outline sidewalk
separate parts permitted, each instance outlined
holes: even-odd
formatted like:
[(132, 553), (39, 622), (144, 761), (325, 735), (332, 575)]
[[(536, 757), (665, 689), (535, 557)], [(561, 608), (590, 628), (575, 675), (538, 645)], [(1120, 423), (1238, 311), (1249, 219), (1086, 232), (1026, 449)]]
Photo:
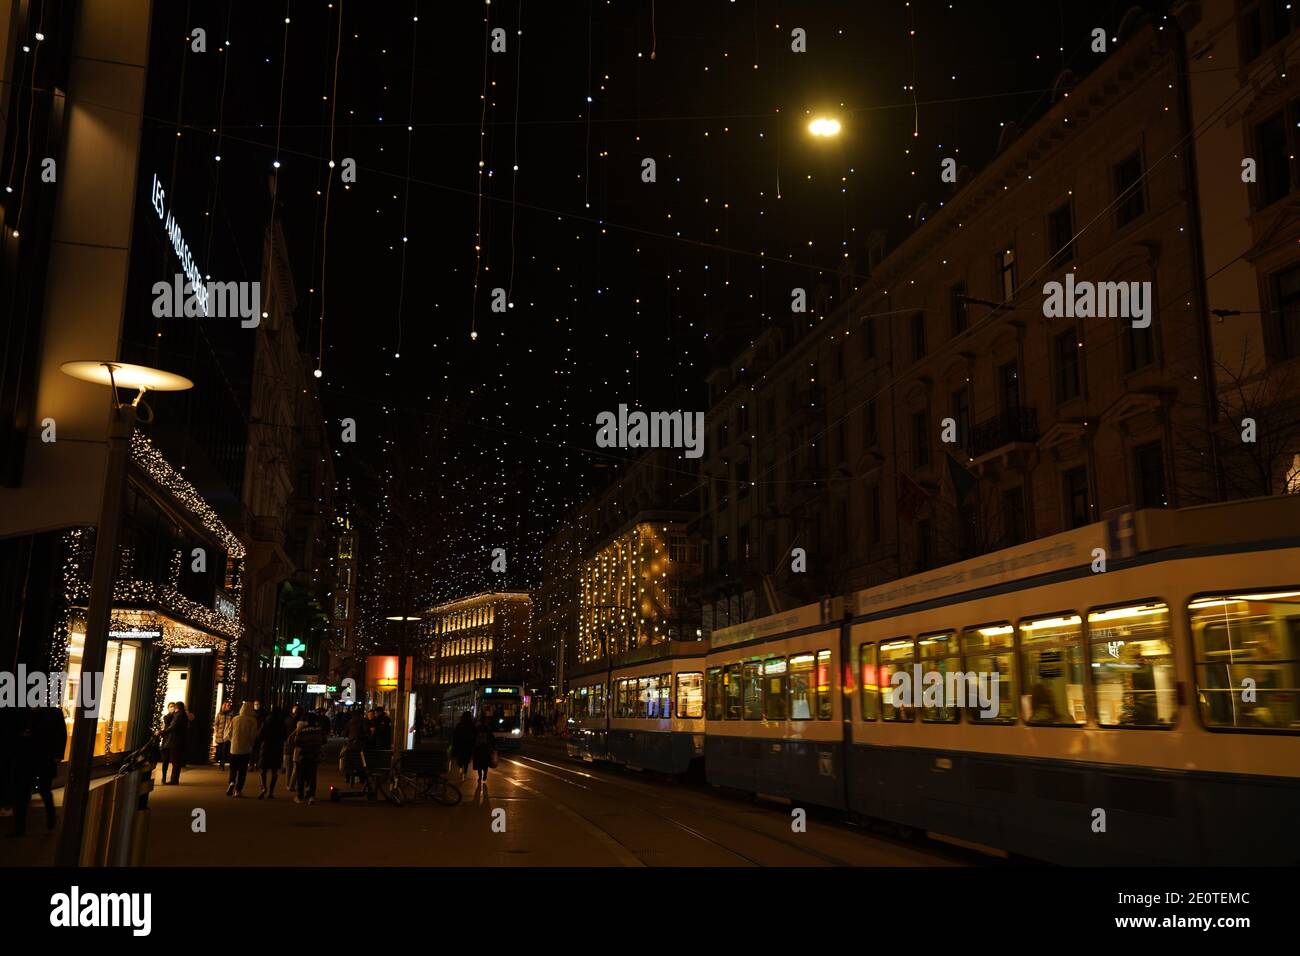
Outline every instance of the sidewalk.
[[(524, 787), (510, 781), (518, 772), (494, 774), (487, 788), (478, 790), (473, 779), (462, 787), (464, 801), (455, 807), (421, 804), (398, 807), (355, 797), (331, 803), (328, 796), (330, 785), (346, 789), (336, 760), (340, 742), (336, 739), (318, 770), (317, 803), (296, 805), (280, 781), (275, 800), (257, 800), (261, 780), (251, 772), (242, 798), (225, 797), (228, 775), (211, 766), (185, 770), (180, 785), (155, 788), (150, 799), (150, 818), (145, 866), (548, 866), (609, 865), (616, 862), (604, 848), (593, 844), (581, 823), (560, 812), (533, 787)], [(493, 811), (505, 808), (510, 822), (504, 834), (492, 831)], [(204, 811), (207, 832), (195, 832), (196, 810)], [(458, 783), (458, 771), (452, 769), (451, 780)]]

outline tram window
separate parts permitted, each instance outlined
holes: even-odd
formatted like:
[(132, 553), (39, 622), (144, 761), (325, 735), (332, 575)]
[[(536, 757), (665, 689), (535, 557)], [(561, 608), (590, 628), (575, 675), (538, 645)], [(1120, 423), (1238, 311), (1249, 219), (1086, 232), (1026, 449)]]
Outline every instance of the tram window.
[(603, 717), (605, 714), (605, 685), (603, 682), (592, 686), (592, 692), (590, 700), (590, 715), (593, 717)]
[(1014, 660), (1014, 630), (1008, 623), (993, 623), (981, 626), (965, 628), (962, 633), (962, 647), (966, 672), (988, 675), (990, 697), (996, 691), (997, 712), (991, 716), (985, 716), (982, 708), (973, 705), (967, 706), (967, 714), (975, 722), (995, 724), (1014, 724), (1016, 720), (1016, 704), (1013, 674)]
[(813, 720), (817, 692), (814, 656), (809, 653), (791, 657), (789, 661), (789, 678), (790, 720)]
[(747, 662), (742, 665), (743, 718), (747, 720), (757, 720), (762, 718), (762, 690), (760, 668), (760, 664), (756, 662)]
[(891, 641), (881, 642), (879, 646), (879, 657), (880, 665), (878, 670), (880, 685), (884, 691), (882, 703), (882, 716), (885, 721), (911, 722), (914, 718), (914, 698), (894, 700), (897, 690), (892, 683), (892, 675), (899, 671), (906, 671), (910, 677), (914, 654), (914, 645), (910, 638)]
[(637, 710), (633, 716), (639, 718), (658, 717), (658, 677), (652, 677), (638, 679), (638, 687)]
[(1022, 705), (1028, 724), (1077, 726), (1086, 723), (1086, 708), (1083, 687), (1083, 667), (1081, 641), (1081, 618), (1071, 611), (1058, 616), (1024, 621), (1020, 624), (1021, 649)]
[(817, 657), (817, 686), (818, 698), (817, 716), (819, 720), (832, 720), (833, 708), (833, 686), (832, 655), (829, 650), (819, 650)]
[(669, 719), (672, 715), (672, 698), (673, 682), (671, 673), (659, 675), (658, 681), (659, 698), (658, 707), (658, 715), (660, 719)]
[(677, 674), (676, 681), (676, 716), (680, 719), (696, 719), (704, 717), (704, 674), (699, 672), (686, 672)]
[(861, 693), (861, 708), (863, 719), (873, 721), (878, 720), (880, 707), (877, 659), (877, 649), (875, 644), (863, 643), (858, 646), (858, 662)]
[[(1210, 727), (1291, 733), (1300, 732), (1300, 704), (1297, 700), (1300, 683), (1300, 590), (1217, 595), (1198, 598), (1188, 604), (1193, 637), (1198, 704), (1203, 722)], [(1245, 680), (1253, 681), (1253, 701), (1243, 701)]]
[(1097, 722), (1103, 727), (1120, 726), (1166, 728), (1173, 726), (1177, 717), (1177, 684), (1170, 633), (1169, 610), (1164, 603), (1136, 605), (1093, 612), (1088, 615), (1088, 633)]
[(763, 711), (765, 719), (783, 721), (788, 718), (788, 704), (787, 691), (788, 665), (785, 657), (766, 660), (763, 665), (764, 687), (763, 700), (764, 704)]
[[(921, 663), (922, 687), (913, 687), (913, 693), (921, 697), (921, 719), (926, 722), (957, 722), (961, 708), (975, 702), (975, 687), (963, 681), (959, 683), (961, 664), (956, 634), (952, 631), (918, 636), (918, 651)], [(927, 675), (932, 672), (939, 674), (941, 682), (932, 688), (926, 686)]]
[(708, 668), (707, 675), (706, 702), (708, 720), (723, 720), (724, 709), (723, 686), (723, 673), (720, 667)]
[(725, 667), (724, 679), (725, 720), (739, 720), (742, 716), (742, 680), (741, 665), (733, 664)]

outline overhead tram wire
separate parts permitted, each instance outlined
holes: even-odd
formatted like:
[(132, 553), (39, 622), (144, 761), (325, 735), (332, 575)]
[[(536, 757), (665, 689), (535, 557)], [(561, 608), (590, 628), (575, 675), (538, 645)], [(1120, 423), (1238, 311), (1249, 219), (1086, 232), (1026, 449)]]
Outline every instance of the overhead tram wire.
[(483, 65), (481, 103), (478, 144), (479, 161), (477, 171), (476, 219), (474, 242), (474, 269), (472, 289), (471, 318), (470, 341), (477, 340), (477, 307), (482, 257), (482, 227), (483, 181), (485, 162), (486, 123), (488, 80), (491, 35), (490, 20), (490, 5), (485, 4), (484, 15)]
[(413, 136), (414, 100), (417, 54), (418, 50), (418, 2), (414, 0), (412, 6), (417, 12), (412, 15), (412, 38), (411, 71), (408, 99), (407, 143), (403, 203), (402, 234), (401, 239), (402, 245), (397, 314), (397, 337), (394, 357), (399, 359), (402, 344), (405, 283), (408, 240), (408, 222), (410, 187), (410, 174)]
[(335, 146), (338, 68), (340, 57), (345, 0), (339, 0), (338, 23), (332, 85), (330, 95), (330, 133), (321, 250), (321, 290), (318, 329), (318, 344), (315, 377), (320, 378), (323, 374), (324, 352), (324, 337), (326, 310), (326, 288), (328, 277), (327, 266), (329, 241), (329, 214), (335, 164), (334, 155)]
[(515, 238), (517, 187), (519, 166), (518, 161), (518, 134), (519, 124), (518, 120), (522, 65), (522, 20), (523, 0), (519, 0), (517, 7), (516, 62), (516, 77), (512, 161), (510, 245), (510, 268), (507, 286), (507, 306), (513, 305), (513, 288), (516, 260)]

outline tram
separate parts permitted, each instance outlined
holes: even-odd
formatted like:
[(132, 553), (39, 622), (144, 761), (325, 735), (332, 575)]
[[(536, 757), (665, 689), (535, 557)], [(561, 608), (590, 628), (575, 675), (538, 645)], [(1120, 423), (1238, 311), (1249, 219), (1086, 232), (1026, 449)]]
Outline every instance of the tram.
[[(1145, 510), (713, 633), (704, 656), (703, 770), (709, 783), (792, 802), (830, 807), (987, 850), (1065, 864), (1295, 865), (1300, 859), (1300, 593), (1300, 496), (1173, 510)], [(593, 733), (590, 760), (614, 751), (613, 741)], [(571, 687), (594, 703), (601, 677)], [(627, 721), (606, 718), (607, 735)]]
[(496, 750), (501, 751), (512, 751), (520, 749), (523, 735), (522, 718), (523, 686), (519, 684), (507, 684), (484, 679), (476, 679), (453, 687), (447, 691), (442, 700), (441, 720), (444, 736), (450, 739), (456, 723), (467, 710), (477, 721), (480, 716), (486, 715), (495, 740)]
[(704, 751), (704, 646), (702, 641), (672, 643), (650, 645), (622, 656), (613, 667), (601, 662), (597, 670), (578, 670), (571, 679), (568, 695), (568, 755), (585, 761), (606, 760), (636, 769), (676, 775), (686, 773)]

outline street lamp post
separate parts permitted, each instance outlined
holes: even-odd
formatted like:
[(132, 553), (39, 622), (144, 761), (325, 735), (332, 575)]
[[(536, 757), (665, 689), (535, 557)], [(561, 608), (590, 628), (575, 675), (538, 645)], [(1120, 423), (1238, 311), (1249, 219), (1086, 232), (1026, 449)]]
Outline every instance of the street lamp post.
[[(138, 407), (146, 390), (173, 391), (191, 388), (193, 383), (186, 378), (146, 367), (114, 362), (79, 361), (63, 363), (60, 370), (74, 378), (111, 387), (106, 478), (98, 525), (85, 634), (70, 753), (68, 778), (64, 792), (63, 822), (56, 857), (59, 866), (79, 865), (98, 717), (85, 704), (87, 682), (105, 670), (113, 594), (116, 547), (126, 488), (131, 436), (136, 422)], [(117, 387), (138, 388), (137, 394), (130, 404), (117, 401)]]
[(404, 614), (389, 616), (385, 620), (401, 622), (398, 651), (397, 699), (398, 720), (394, 720), (394, 731), (400, 733), (400, 737), (394, 739), (392, 748), (396, 757), (403, 750), (405, 737), (409, 730), (411, 717), (407, 709), (405, 678), (405, 662), (408, 648), (407, 635), (408, 622), (421, 620), (421, 617)]

